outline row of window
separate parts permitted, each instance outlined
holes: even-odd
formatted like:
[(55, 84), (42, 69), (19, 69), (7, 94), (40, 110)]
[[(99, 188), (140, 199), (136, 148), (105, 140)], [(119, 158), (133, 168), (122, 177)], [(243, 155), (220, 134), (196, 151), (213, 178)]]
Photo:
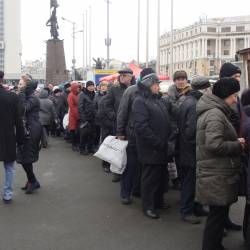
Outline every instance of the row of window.
[[(174, 36), (174, 40), (181, 39), (182, 39), (186, 37), (192, 36), (201, 32), (202, 30), (201, 26), (200, 28), (196, 28), (195, 30), (188, 31), (185, 33), (184, 33), (177, 35)], [(232, 31), (231, 27), (221, 27), (221, 30), (219, 30), (223, 33), (227, 33)], [(210, 33), (214, 33), (218, 32), (217, 28), (215, 27), (207, 27), (207, 32)], [(236, 26), (236, 32), (244, 32), (245, 30), (245, 26)]]

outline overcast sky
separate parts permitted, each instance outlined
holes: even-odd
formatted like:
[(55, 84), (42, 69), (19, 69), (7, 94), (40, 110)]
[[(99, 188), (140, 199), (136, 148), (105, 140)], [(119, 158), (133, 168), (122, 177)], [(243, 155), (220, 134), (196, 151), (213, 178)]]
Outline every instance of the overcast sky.
[[(106, 35), (106, 4), (105, 0), (57, 0), (60, 5), (58, 9), (58, 15), (60, 40), (64, 38), (67, 67), (71, 67), (72, 53), (72, 25), (60, 19), (62, 16), (78, 23), (77, 30), (81, 30), (83, 25), (83, 14), (91, 5), (92, 11), (92, 57), (106, 57), (106, 48), (104, 42)], [(111, 57), (128, 62), (137, 58), (137, 0), (111, 0), (110, 11), (110, 32), (112, 40), (111, 53)], [(22, 4), (22, 37), (23, 61), (45, 58), (46, 48), (45, 41), (50, 38), (50, 33), (49, 28), (44, 26), (50, 15), (50, 0), (21, 0)], [(180, 28), (191, 24), (199, 20), (199, 16), (218, 17), (229, 16), (250, 15), (250, 0), (240, 0), (234, 1), (232, 5), (229, 0), (174, 0), (174, 28)], [(150, 0), (150, 60), (156, 57), (157, 31), (157, 0)], [(145, 61), (146, 15), (146, 0), (141, 0), (141, 42), (140, 47), (141, 61)], [(170, 30), (170, 0), (161, 0), (161, 33)], [(77, 66), (81, 67), (83, 63), (83, 45), (82, 33), (76, 34), (76, 52)]]

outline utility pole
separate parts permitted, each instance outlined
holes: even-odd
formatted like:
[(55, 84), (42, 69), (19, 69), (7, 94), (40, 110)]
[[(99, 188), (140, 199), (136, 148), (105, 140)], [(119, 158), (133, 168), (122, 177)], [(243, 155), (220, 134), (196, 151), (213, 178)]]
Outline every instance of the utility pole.
[(174, 73), (173, 60), (174, 56), (173, 58), (173, 40), (174, 32), (173, 28), (174, 16), (174, 7), (173, 0), (171, 0), (171, 40), (170, 49), (171, 53), (170, 60), (170, 77), (172, 78)]
[(157, 62), (156, 66), (157, 65), (156, 69), (158, 76), (160, 73), (160, 19), (161, 17), (160, 12), (161, 14), (160, 9), (160, 0), (158, 0), (158, 12), (157, 16), (158, 14), (157, 29)]
[(85, 16), (83, 12), (83, 70), (84, 72), (85, 64)]
[(75, 27), (75, 22), (73, 22), (73, 57), (72, 64), (73, 76), (73, 80), (77, 79), (76, 78), (75, 70), (76, 66), (75, 68), (76, 63), (75, 54), (75, 32), (76, 34)]
[(92, 60), (92, 26), (91, 28), (92, 24), (92, 9), (90, 5), (89, 8), (89, 65), (91, 68)]
[(109, 0), (105, 0), (107, 3), (107, 38), (105, 40), (105, 44), (107, 47), (107, 59), (106, 68), (109, 69), (110, 65), (110, 48), (111, 44), (110, 33), (110, 10), (109, 8), (110, 2)]
[(86, 21), (85, 24), (85, 53), (86, 63), (86, 67), (88, 67), (88, 12), (86, 9), (85, 14)]
[(146, 67), (149, 67), (149, 0), (147, 0), (147, 13), (146, 28)]
[(138, 0), (138, 27), (137, 42), (137, 63), (139, 66), (140, 62), (140, 0)]

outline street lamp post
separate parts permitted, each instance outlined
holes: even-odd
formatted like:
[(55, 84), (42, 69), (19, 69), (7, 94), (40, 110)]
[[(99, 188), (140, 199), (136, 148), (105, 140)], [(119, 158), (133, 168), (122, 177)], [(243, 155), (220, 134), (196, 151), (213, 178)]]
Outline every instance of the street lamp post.
[(111, 44), (110, 33), (110, 23), (109, 25), (110, 19), (109, 21), (110, 17), (110, 12), (109, 8), (110, 2), (109, 0), (105, 0), (107, 3), (107, 38), (105, 40), (105, 44), (107, 47), (107, 61), (106, 68), (109, 69), (110, 65), (110, 48)]
[(139, 66), (140, 62), (140, 0), (138, 0), (138, 29), (137, 33), (138, 31), (137, 38), (137, 63)]
[(173, 40), (174, 32), (173, 28), (174, 16), (174, 11), (173, 0), (171, 0), (171, 36), (170, 49), (171, 53), (170, 58), (170, 76), (173, 77), (174, 70), (173, 63)]
[(157, 27), (157, 69), (156, 69), (158, 74), (160, 74), (160, 17), (161, 19), (160, 12), (160, 0), (158, 0), (158, 12), (157, 10), (158, 14)]
[(149, 67), (149, 55), (148, 57), (149, 51), (149, 0), (147, 0), (147, 12), (146, 19), (147, 17), (146, 24), (146, 67)]
[(76, 78), (76, 73), (75, 75), (76, 66), (75, 68), (76, 64), (75, 51), (75, 34), (78, 33), (83, 32), (83, 30), (79, 31), (76, 31), (76, 23), (73, 21), (67, 19), (63, 17), (62, 16), (62, 20), (63, 20), (72, 24), (73, 30), (72, 36), (73, 40), (72, 38), (73, 42), (73, 51), (72, 66), (72, 74), (73, 72), (72, 77), (74, 81)]

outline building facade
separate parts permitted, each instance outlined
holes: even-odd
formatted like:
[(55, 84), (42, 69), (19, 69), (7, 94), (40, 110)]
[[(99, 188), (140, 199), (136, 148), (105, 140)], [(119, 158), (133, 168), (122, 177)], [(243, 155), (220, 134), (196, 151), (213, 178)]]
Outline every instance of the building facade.
[[(240, 17), (215, 18), (211, 19), (203, 18), (195, 24), (182, 29), (175, 30), (173, 36), (173, 71), (180, 69), (186, 70), (189, 76), (197, 75), (197, 74), (210, 76), (218, 74), (221, 66), (223, 63), (236, 60), (235, 59), (236, 52), (245, 48), (250, 47), (250, 16), (244, 16)], [(171, 33), (162, 34), (160, 41), (160, 68), (161, 74), (170, 74), (171, 52)]]
[(0, 0), (0, 70), (3, 70), (5, 73), (5, 79), (19, 79), (21, 72), (21, 5), (20, 0)]
[(24, 65), (22, 67), (22, 72), (23, 74), (27, 73), (31, 75), (32, 75), (33, 78), (40, 81), (45, 82), (46, 74), (46, 64), (45, 60), (41, 59), (40, 60), (30, 61), (26, 61)]

